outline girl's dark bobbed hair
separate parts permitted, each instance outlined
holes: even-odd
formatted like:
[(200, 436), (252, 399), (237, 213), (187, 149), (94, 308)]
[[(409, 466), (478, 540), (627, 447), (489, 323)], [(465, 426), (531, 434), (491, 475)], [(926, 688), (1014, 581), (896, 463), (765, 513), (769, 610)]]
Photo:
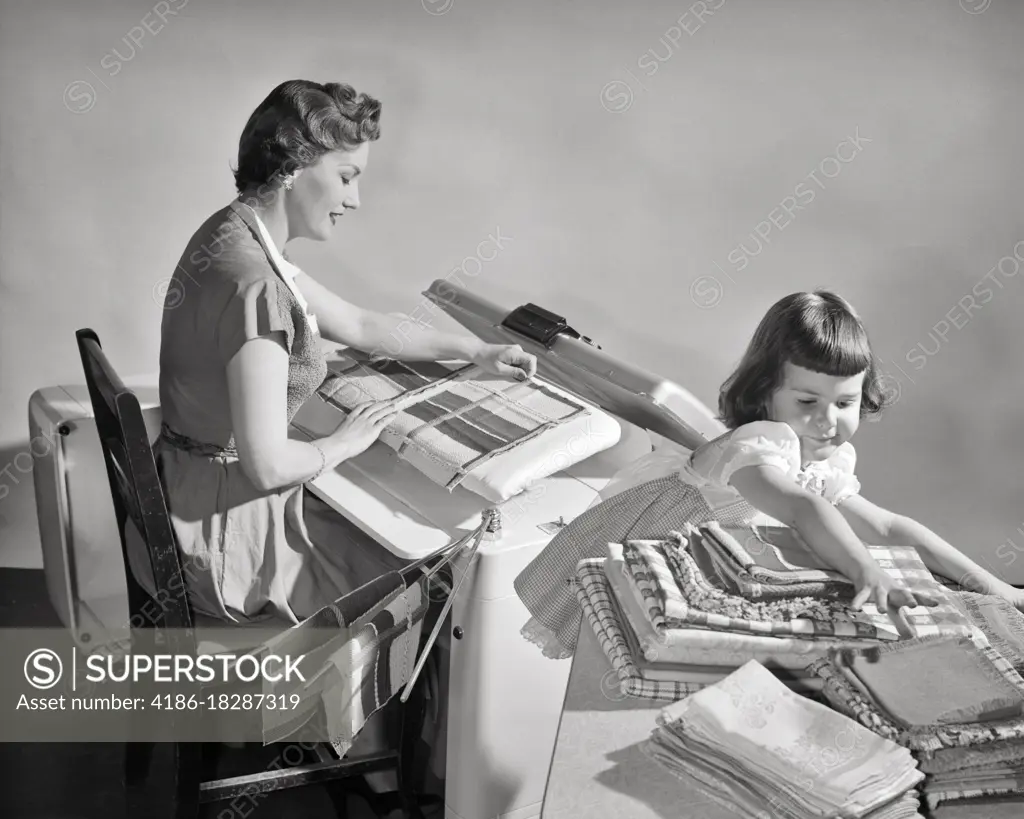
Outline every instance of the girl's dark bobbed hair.
[(879, 413), (891, 402), (883, 389), (882, 378), (863, 324), (851, 305), (839, 295), (826, 290), (791, 294), (781, 299), (770, 308), (758, 326), (738, 367), (721, 387), (719, 398), (719, 417), (728, 428), (734, 429), (744, 424), (768, 419), (768, 408), (772, 394), (782, 385), (784, 362), (833, 376), (846, 377), (865, 372), (860, 412), (861, 418)]
[(278, 85), (250, 116), (239, 140), (238, 166), (234, 173), (236, 189), (240, 194), (257, 187), (274, 185), (281, 179), (315, 162), (324, 154), (333, 150), (350, 150), (362, 143), (379, 139), (381, 102), (365, 94), (358, 94), (350, 85), (339, 83), (321, 84), (304, 80), (291, 80)]

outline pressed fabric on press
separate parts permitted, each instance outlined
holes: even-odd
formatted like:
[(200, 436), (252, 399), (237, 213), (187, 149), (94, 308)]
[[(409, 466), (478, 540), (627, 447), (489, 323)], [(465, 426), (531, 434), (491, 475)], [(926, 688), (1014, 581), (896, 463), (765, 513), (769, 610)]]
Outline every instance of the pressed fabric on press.
[(520, 382), (486, 374), (478, 365), (447, 365), (442, 363), (375, 360), (357, 351), (348, 351), (345, 360), (332, 371), (318, 391), (319, 398), (346, 413), (362, 402), (391, 400), (400, 411), (379, 438), (431, 480), (451, 489), (460, 484), (468, 474), (485, 463), (528, 442), (557, 426), (591, 414), (587, 406), (560, 395), (536, 381)]
[(540, 646), (547, 656), (561, 658), (572, 656), (579, 627), (580, 609), (575, 594), (573, 579), (580, 559), (600, 557), (606, 543), (638, 539), (659, 539), (684, 529), (688, 523), (697, 525), (714, 519), (724, 525), (747, 525), (753, 522), (776, 523), (752, 506), (729, 484), (734, 470), (753, 465), (771, 465), (781, 470), (796, 483), (838, 505), (860, 490), (854, 471), (857, 456), (848, 441), (826, 461), (813, 463), (802, 469), (799, 438), (787, 424), (760, 420), (730, 431), (690, 453), (677, 473), (638, 483), (639, 476), (630, 473), (625, 490), (588, 509), (562, 529), (515, 580), (515, 590), (532, 617), (522, 630), (523, 636)]

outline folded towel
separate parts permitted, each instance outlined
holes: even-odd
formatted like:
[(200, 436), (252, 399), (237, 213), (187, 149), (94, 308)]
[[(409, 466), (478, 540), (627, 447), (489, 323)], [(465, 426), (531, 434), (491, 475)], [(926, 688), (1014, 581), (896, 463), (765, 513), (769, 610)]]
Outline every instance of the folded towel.
[(990, 648), (980, 649), (968, 638), (911, 640), (862, 650), (851, 649), (831, 651), (830, 659), (855, 687), (897, 725), (908, 730), (937, 729), (951, 724), (1002, 721), (1024, 716), (1024, 680), (1003, 657)]
[[(888, 738), (915, 752), (930, 755), (942, 749), (973, 746), (980, 749), (998, 742), (1024, 740), (1024, 718), (1012, 718), (1004, 721), (983, 723), (959, 723), (924, 729), (905, 729), (898, 725), (872, 700), (855, 687), (830, 659), (813, 660), (808, 669), (823, 679), (823, 694), (833, 707), (881, 736)], [(982, 650), (996, 652), (986, 645)]]
[[(728, 667), (680, 664), (676, 667), (662, 665), (650, 675), (645, 675), (642, 666), (649, 670), (658, 665), (637, 658), (643, 657), (631, 647), (627, 635), (629, 628), (624, 622), (605, 572), (604, 559), (585, 559), (579, 563), (577, 570), (577, 595), (585, 617), (593, 629), (616, 674), (622, 695), (646, 699), (675, 701), (721, 679), (735, 670), (735, 666)], [(821, 684), (815, 677), (806, 675), (801, 678), (783, 671), (784, 684), (806, 693), (817, 691)]]

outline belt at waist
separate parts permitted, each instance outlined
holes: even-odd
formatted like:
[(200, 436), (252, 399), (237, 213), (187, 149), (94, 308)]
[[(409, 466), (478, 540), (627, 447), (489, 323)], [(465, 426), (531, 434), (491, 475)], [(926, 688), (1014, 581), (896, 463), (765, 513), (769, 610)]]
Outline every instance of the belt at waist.
[(234, 458), (238, 457), (237, 449), (232, 442), (228, 446), (224, 447), (215, 444), (198, 441), (175, 431), (169, 427), (166, 423), (162, 423), (159, 437), (175, 448), (184, 451), (209, 457), (229, 457)]

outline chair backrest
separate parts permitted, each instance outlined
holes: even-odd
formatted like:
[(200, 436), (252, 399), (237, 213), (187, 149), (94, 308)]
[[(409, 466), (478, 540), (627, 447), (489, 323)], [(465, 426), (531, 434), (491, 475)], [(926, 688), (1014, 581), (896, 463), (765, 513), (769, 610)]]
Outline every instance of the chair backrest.
[[(97, 334), (89, 328), (75, 332), (108, 475), (121, 543), (127, 587), (131, 628), (179, 629), (191, 636), (192, 622), (181, 565), (162, 486), (138, 398), (120, 379), (103, 351)], [(126, 527), (130, 520), (146, 546), (156, 595), (152, 597), (136, 579), (130, 565)]]

